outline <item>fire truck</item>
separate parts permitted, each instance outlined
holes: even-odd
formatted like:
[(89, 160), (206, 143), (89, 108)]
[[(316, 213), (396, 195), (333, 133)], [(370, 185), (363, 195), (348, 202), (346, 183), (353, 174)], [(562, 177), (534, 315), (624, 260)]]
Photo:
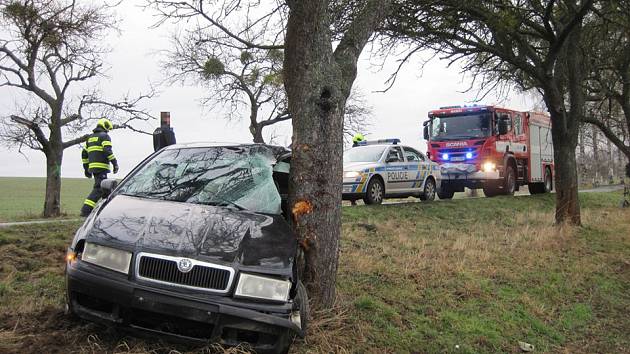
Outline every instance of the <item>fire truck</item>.
[(440, 165), (442, 182), (438, 196), (442, 199), (451, 199), (455, 192), (463, 192), (465, 187), (472, 189), (482, 189), (487, 197), (499, 195), (513, 195), (521, 186), (528, 185), (530, 194), (549, 193), (553, 187), (554, 165), (550, 117), (544, 114), (535, 112), (523, 112), (492, 106), (481, 106), (475, 105), (442, 107), (428, 113), (428, 120), (423, 123), (424, 138), (427, 142), (429, 158)]

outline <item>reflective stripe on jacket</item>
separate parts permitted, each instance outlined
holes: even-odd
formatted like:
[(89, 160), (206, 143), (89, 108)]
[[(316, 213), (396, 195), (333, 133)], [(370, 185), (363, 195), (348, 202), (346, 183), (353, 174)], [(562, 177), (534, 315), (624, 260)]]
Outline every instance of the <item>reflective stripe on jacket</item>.
[(104, 129), (97, 127), (86, 141), (86, 144), (82, 151), (82, 162), (85, 169), (92, 173), (106, 172), (110, 172), (110, 161), (113, 165), (117, 165), (117, 161), (112, 149), (112, 145), (110, 137)]

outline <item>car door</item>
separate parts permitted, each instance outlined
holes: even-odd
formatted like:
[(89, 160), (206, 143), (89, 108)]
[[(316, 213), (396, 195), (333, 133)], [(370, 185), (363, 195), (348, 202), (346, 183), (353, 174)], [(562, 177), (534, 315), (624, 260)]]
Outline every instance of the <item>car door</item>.
[(403, 152), (400, 146), (393, 146), (388, 149), (385, 162), (386, 166), (386, 193), (398, 193), (403, 192), (410, 188), (411, 184), (409, 181), (409, 173), (407, 164), (404, 157)]
[(408, 171), (408, 176), (410, 184), (410, 188), (415, 191), (422, 190), (424, 181), (428, 173), (428, 165), (426, 159), (423, 154), (412, 148), (408, 147), (404, 147), (404, 154), (407, 161)]

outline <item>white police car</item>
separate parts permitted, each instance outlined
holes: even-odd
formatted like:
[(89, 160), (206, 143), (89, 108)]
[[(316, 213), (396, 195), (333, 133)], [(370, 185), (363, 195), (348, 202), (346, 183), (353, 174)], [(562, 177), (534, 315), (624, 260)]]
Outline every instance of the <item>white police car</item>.
[(366, 204), (380, 204), (384, 198), (393, 198), (415, 196), (423, 200), (434, 200), (436, 192), (440, 187), (441, 178), (439, 165), (431, 161), (422, 153), (410, 147), (400, 145), (400, 139), (384, 139), (373, 141), (364, 141), (344, 152), (343, 200), (354, 200), (363, 199)]

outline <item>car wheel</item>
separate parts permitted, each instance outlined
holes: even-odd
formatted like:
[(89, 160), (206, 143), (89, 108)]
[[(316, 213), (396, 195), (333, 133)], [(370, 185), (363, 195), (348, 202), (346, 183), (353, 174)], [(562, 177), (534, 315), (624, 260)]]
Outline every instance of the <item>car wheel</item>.
[(376, 178), (372, 178), (368, 184), (366, 195), (363, 200), (364, 200), (365, 204), (371, 205), (374, 204), (381, 204), (383, 200), (384, 196), (384, 188), (383, 184), (380, 179)]
[(301, 281), (298, 281), (296, 298), (296, 302), (298, 302), (300, 314), (301, 322), (302, 331), (306, 332), (308, 324), (310, 313), (310, 309), (308, 295), (305, 287)]
[(435, 183), (433, 179), (432, 178), (428, 178), (425, 183), (424, 189), (422, 194), (419, 196), (420, 200), (425, 201), (432, 201), (435, 199), (436, 189)]
[(544, 193), (550, 193), (552, 190), (553, 189), (553, 185), (552, 176), (549, 168), (545, 168), (544, 185)]
[(514, 193), (516, 189), (516, 180), (515, 173), (513, 167), (508, 167), (506, 173), (504, 184), (503, 194), (508, 195), (514, 195)]
[(438, 197), (441, 199), (452, 199), (454, 195), (455, 191), (450, 189), (445, 188), (441, 188), (437, 193)]
[[(308, 295), (305, 287), (301, 281), (298, 281), (296, 291), (295, 302), (299, 308), (301, 328), (304, 333), (307, 332), (310, 313), (310, 308), (309, 304)], [(294, 341), (296, 339), (297, 335), (293, 330), (287, 329), (288, 341), (282, 345), (282, 346), (279, 350), (280, 353), (284, 354), (288, 353), (291, 345)]]

